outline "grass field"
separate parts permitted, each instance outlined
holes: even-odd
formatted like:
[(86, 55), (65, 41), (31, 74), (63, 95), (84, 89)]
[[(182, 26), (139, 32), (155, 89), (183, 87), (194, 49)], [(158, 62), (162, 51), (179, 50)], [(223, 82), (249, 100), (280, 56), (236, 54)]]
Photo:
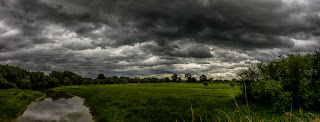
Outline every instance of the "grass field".
[(0, 89), (0, 121), (4, 121), (15, 118), (23, 109), (33, 101), (38, 98), (45, 94), (40, 92), (35, 91), (18, 89)]
[[(319, 121), (320, 116), (315, 111), (312, 115), (307, 112), (299, 113), (299, 110), (293, 110), (292, 114), (287, 115), (283, 114), (272, 114), (272, 111), (268, 107), (261, 105), (249, 104), (249, 112), (246, 104), (242, 104), (238, 105), (233, 98), (241, 92), (237, 84), (233, 87), (228, 83), (215, 83), (206, 87), (202, 84), (188, 83), (144, 83), (142, 84), (121, 84), (99, 85), (89, 85), (67, 86), (52, 88), (56, 91), (66, 91), (79, 96), (86, 98), (86, 102), (90, 106), (94, 116), (100, 121), (293, 121)], [(25, 107), (37, 98), (43, 95), (43, 93), (34, 91), (17, 89), (2, 89), (0, 92), (0, 121), (9, 120), (15, 118), (23, 109)], [(300, 115), (303, 115), (302, 120), (301, 119)]]
[(106, 85), (93, 85), (71, 86), (66, 86), (55, 88), (53, 90), (62, 90), (71, 92), (73, 94), (86, 98), (88, 104), (94, 112), (95, 116), (97, 116), (100, 121), (159, 121), (184, 121), (182, 120), (190, 121), (194, 119), (197, 120), (203, 119), (201, 120), (211, 121), (221, 119), (226, 119), (224, 112), (230, 113), (234, 111), (236, 107), (232, 98), (231, 93), (236, 94), (240, 93), (239, 85), (232, 87), (227, 83), (217, 83), (212, 85), (206, 86), (202, 84), (171, 83), (157, 83), (153, 84), (128, 84)]
[[(123, 84), (101, 85), (90, 85), (70, 86), (66, 86), (55, 88), (52, 90), (61, 91), (66, 91), (79, 96), (86, 98), (86, 102), (90, 106), (94, 116), (100, 121), (291, 121), (295, 120), (300, 122), (303, 121), (310, 121), (319, 120), (317, 113), (308, 115), (309, 112), (299, 113), (299, 110), (293, 110), (292, 113), (282, 114), (273, 114), (271, 109), (266, 106), (253, 104), (249, 104), (249, 111), (246, 104), (242, 104), (238, 105), (233, 98), (241, 92), (239, 86), (235, 85), (233, 88), (229, 83), (215, 83), (206, 87), (202, 84), (186, 83), (145, 83), (143, 84)], [(304, 115), (303, 120), (299, 119), (302, 114)]]

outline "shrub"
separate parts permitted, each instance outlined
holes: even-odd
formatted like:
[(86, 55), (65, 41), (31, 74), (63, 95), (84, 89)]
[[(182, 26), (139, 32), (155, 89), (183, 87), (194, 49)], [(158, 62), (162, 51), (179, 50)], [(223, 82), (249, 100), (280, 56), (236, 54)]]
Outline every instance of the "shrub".
[(206, 86), (208, 86), (208, 82), (206, 81), (205, 80), (203, 84)]
[(14, 88), (17, 86), (13, 83), (8, 82), (6, 79), (5, 79), (0, 76), (0, 89), (5, 89)]
[[(246, 83), (246, 87), (242, 88), (243, 92), (242, 96), (246, 96), (248, 101), (270, 105), (272, 105), (274, 110), (279, 112), (287, 108), (291, 104), (293, 108), (299, 108), (301, 107), (318, 111), (320, 110), (320, 77), (319, 73), (320, 69), (320, 60), (319, 51), (316, 51), (313, 53), (302, 56), (298, 54), (291, 54), (284, 56), (279, 56), (279, 58), (272, 60), (268, 62), (260, 62), (252, 65), (245, 70), (241, 70), (237, 75)], [(289, 103), (293, 101), (294, 103)]]
[(31, 81), (28, 79), (22, 79), (21, 78), (20, 83), (18, 87), (22, 89), (31, 89)]
[(270, 100), (271, 100), (277, 97), (278, 94), (282, 91), (282, 87), (283, 87), (279, 81), (271, 80), (260, 80), (252, 83), (250, 87), (251, 87), (252, 96), (250, 97), (253, 97), (255, 102), (265, 104), (271, 105)]
[(285, 92), (279, 92), (277, 96), (272, 99), (273, 100), (272, 107), (273, 111), (278, 112), (285, 112), (289, 108), (293, 101), (292, 97), (291, 95), (293, 94), (287, 91), (283, 91)]
[(319, 106), (320, 102), (320, 88), (319, 90), (320, 85), (320, 81), (314, 81), (304, 78), (304, 79), (300, 81), (300, 84), (298, 88), (298, 93), (297, 95), (299, 100), (302, 101), (303, 107), (304, 107), (308, 109), (314, 109), (316, 110), (320, 108)]

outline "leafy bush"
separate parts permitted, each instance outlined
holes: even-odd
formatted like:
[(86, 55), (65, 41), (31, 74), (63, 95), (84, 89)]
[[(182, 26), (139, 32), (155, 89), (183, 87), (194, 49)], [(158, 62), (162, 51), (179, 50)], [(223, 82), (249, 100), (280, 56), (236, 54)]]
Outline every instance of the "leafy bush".
[(31, 81), (28, 79), (21, 79), (19, 84), (19, 88), (24, 89), (31, 89)]
[(275, 97), (273, 97), (272, 101), (273, 101), (272, 103), (272, 107), (273, 111), (278, 112), (284, 112), (289, 109), (290, 105), (292, 104), (293, 100), (291, 95), (293, 94), (287, 91), (283, 91), (285, 92), (279, 92), (277, 96)]
[(208, 82), (206, 81), (205, 80), (203, 84), (206, 86), (208, 86)]
[(14, 88), (17, 86), (14, 84), (9, 82), (5, 79), (0, 76), (0, 89), (5, 89)]
[(252, 90), (252, 95), (254, 98), (254, 102), (267, 105), (272, 106), (273, 111), (278, 112), (283, 112), (292, 104), (292, 100), (291, 93), (287, 91), (283, 91), (283, 86), (280, 81), (270, 80), (261, 80), (254, 82), (251, 84)]
[(270, 101), (272, 99), (278, 98), (277, 97), (277, 95), (282, 91), (282, 87), (283, 87), (279, 81), (271, 80), (261, 80), (254, 82), (251, 84), (252, 94), (254, 98), (255, 101), (266, 104), (271, 104)]
[(299, 100), (303, 101), (302, 104), (303, 104), (305, 108), (317, 110), (320, 108), (320, 88), (320, 81), (314, 81), (304, 78), (304, 79), (300, 81), (300, 84), (298, 88), (298, 95), (297, 95)]
[(318, 111), (320, 110), (320, 77), (319, 73), (320, 69), (320, 51), (316, 51), (312, 54), (308, 54), (304, 56), (291, 54), (285, 56), (281, 56), (277, 59), (267, 62), (262, 62), (251, 65), (248, 69), (240, 71), (238, 75), (242, 80), (244, 85), (242, 89), (245, 95), (248, 101), (256, 103), (264, 104), (272, 106), (273, 110), (277, 112), (282, 112), (289, 108), (291, 104), (295, 108), (299, 108), (301, 107)]

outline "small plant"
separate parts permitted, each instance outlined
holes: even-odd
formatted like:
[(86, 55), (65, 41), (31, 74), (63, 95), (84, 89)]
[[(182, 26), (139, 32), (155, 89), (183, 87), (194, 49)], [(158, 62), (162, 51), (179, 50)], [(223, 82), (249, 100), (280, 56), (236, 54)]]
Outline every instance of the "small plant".
[(208, 86), (208, 82), (206, 81), (205, 80), (203, 84), (206, 86)]

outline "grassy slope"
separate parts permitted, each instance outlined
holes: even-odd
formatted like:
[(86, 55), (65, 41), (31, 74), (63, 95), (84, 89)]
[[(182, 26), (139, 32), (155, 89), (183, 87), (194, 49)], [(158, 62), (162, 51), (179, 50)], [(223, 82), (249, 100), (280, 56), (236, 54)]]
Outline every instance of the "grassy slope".
[(231, 89), (236, 94), (240, 92), (239, 87), (238, 86), (232, 87), (226, 83), (220, 83), (207, 86), (207, 87), (202, 84), (171, 83), (157, 83), (155, 84), (130, 84), (108, 85), (98, 85), (76, 86), (67, 86), (55, 88), (53, 90), (64, 90), (69, 91), (73, 94), (86, 98), (88, 103), (100, 121), (111, 121), (115, 120), (134, 121), (175, 121), (176, 119), (180, 121), (183, 119), (187, 121), (192, 120), (191, 105), (194, 112), (194, 118), (199, 119), (201, 115), (202, 120), (217, 120), (218, 115), (223, 120), (224, 113), (220, 111), (233, 112), (235, 108), (235, 105), (230, 93)]
[(16, 89), (0, 89), (0, 121), (8, 120), (13, 118), (16, 117), (19, 112), (25, 107), (31, 103), (31, 102), (45, 94), (40, 92), (28, 90)]

